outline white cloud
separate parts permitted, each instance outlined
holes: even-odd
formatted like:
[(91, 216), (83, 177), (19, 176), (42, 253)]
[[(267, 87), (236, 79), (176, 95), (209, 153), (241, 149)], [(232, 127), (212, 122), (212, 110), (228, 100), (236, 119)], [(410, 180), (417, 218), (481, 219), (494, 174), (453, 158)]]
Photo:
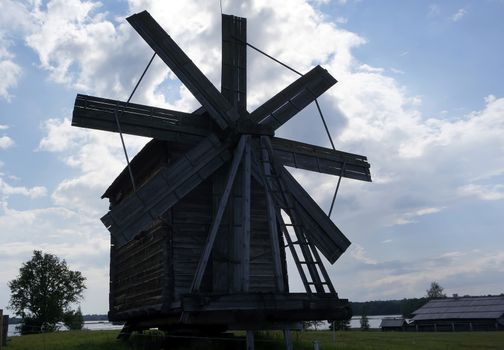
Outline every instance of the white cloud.
[(453, 14), (450, 18), (453, 22), (455, 22), (459, 21), (467, 14), (467, 10), (463, 9), (465, 8), (461, 8), (457, 10), (457, 12)]
[(429, 208), (423, 208), (408, 212), (402, 214), (397, 216), (396, 217), (393, 221), (393, 225), (401, 225), (414, 223), (419, 222), (414, 218), (416, 218), (427, 215), (438, 213), (444, 209), (445, 208), (440, 208), (433, 207)]
[(14, 145), (14, 141), (8, 136), (4, 136), (6, 135), (0, 137), (0, 149), (6, 149)]
[(30, 188), (25, 187), (21, 186), (12, 186), (7, 183), (0, 177), (0, 195), (4, 196), (16, 195), (20, 195), (28, 197), (33, 199), (42, 197), (47, 194), (47, 189), (42, 186), (37, 186)]
[(10, 101), (12, 97), (10, 90), (16, 86), (21, 75), (22, 71), (21, 67), (13, 61), (14, 56), (8, 50), (9, 44), (3, 37), (0, 27), (0, 98)]
[(353, 244), (349, 250), (349, 254), (356, 260), (363, 263), (368, 264), (374, 265), (378, 263), (376, 260), (369, 257), (366, 252), (364, 247), (358, 244)]
[[(52, 198), (55, 204), (78, 211), (86, 212), (88, 216), (99, 217), (106, 212), (106, 202), (99, 199), (101, 195), (125, 165), (124, 154), (118, 134), (82, 129), (71, 126), (69, 120), (50, 119), (43, 125), (46, 135), (39, 144), (39, 150), (53, 152), (59, 155), (66, 165), (79, 170), (80, 175), (75, 177), (66, 179), (59, 183), (52, 194)], [(145, 144), (146, 138), (130, 137), (126, 134), (125, 142), (128, 147), (130, 159)]]
[(0, 124), (0, 130), (5, 130), (9, 128), (9, 126), (8, 125), (4, 125)]
[(437, 4), (430, 4), (428, 8), (428, 17), (436, 17), (440, 15), (441, 11), (441, 9), (439, 5)]
[(463, 186), (458, 189), (459, 194), (463, 196), (472, 196), (478, 198), (482, 200), (489, 200), (491, 201), (504, 199), (504, 185), (500, 184), (487, 186), (481, 185), (471, 184)]

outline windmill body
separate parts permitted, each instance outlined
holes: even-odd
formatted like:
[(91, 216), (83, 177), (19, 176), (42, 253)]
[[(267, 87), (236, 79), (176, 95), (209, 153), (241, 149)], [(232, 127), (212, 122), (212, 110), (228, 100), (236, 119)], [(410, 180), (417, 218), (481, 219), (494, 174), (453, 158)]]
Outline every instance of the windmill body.
[[(184, 326), (224, 329), (292, 329), (302, 320), (343, 319), (349, 316), (348, 300), (339, 299), (322, 262), (320, 254), (333, 264), (351, 243), (283, 166), (288, 166), (365, 181), (371, 181), (367, 157), (274, 137), (276, 130), (337, 82), (326, 70), (317, 66), (250, 113), (246, 109), (246, 19), (223, 14), (222, 68), (221, 91), (217, 90), (153, 18), (145, 11), (127, 18), (129, 22), (203, 106), (191, 114), (78, 94), (71, 124), (82, 127), (145, 136), (153, 138), (116, 179), (103, 195), (110, 200), (110, 211), (101, 219), (111, 234), (110, 293), (110, 320), (126, 322), (130, 330), (152, 327), (170, 328)], [(305, 288), (305, 293), (289, 293), (286, 251), (291, 254)], [(284, 223), (283, 211), (290, 220)], [(134, 174), (131, 182), (128, 173)]]

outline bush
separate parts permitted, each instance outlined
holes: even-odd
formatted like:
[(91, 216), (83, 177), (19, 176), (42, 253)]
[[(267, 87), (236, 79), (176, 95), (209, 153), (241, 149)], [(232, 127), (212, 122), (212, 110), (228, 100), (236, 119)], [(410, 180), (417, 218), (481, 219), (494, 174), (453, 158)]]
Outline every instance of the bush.
[(76, 311), (70, 310), (64, 313), (63, 318), (63, 322), (68, 329), (71, 330), (80, 330), (83, 328), (84, 322), (83, 316), (80, 307), (79, 307)]

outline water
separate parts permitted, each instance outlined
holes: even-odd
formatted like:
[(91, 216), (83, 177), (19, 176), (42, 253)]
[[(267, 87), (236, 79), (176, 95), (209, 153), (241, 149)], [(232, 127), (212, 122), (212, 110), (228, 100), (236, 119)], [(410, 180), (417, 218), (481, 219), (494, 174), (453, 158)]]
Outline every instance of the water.
[[(120, 330), (122, 327), (122, 325), (114, 325), (107, 321), (86, 321), (84, 324), (84, 328), (92, 331), (101, 330)], [(374, 316), (368, 316), (369, 324), (371, 329), (378, 329), (380, 326), (382, 318), (401, 317), (401, 315), (376, 315)], [(355, 316), (351, 318), (350, 325), (351, 328), (360, 328), (360, 322), (361, 316)], [(20, 334), (16, 332), (16, 325), (10, 324), (8, 328), (8, 336), (16, 336)], [(327, 324), (322, 325), (324, 326), (319, 327), (320, 330), (326, 329), (330, 326)], [(61, 330), (64, 331), (67, 329), (63, 326)]]
[[(380, 325), (383, 318), (398, 318), (403, 317), (400, 315), (375, 315), (371, 316), (366, 316), (368, 317), (369, 325), (371, 329), (376, 329), (380, 328)], [(360, 328), (360, 324), (361, 316), (353, 316), (350, 321), (350, 328)]]
[[(114, 325), (111, 323), (107, 321), (86, 321), (83, 328), (89, 330), (93, 331), (100, 330), (118, 330), (122, 328), (122, 325)], [(8, 336), (18, 336), (19, 334), (16, 329), (17, 325), (11, 324), (9, 324), (8, 329)], [(66, 331), (66, 329), (63, 325), (60, 330), (62, 331)]]

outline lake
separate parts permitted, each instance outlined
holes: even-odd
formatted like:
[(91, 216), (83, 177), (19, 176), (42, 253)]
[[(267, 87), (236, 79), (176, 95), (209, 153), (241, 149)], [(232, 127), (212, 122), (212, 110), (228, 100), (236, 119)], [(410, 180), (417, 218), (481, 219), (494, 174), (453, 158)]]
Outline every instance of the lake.
[[(91, 330), (89, 331), (102, 330), (120, 330), (122, 327), (122, 325), (114, 325), (111, 323), (107, 321), (86, 321), (84, 324), (84, 329)], [(9, 324), (8, 331), (8, 336), (18, 336), (19, 334), (16, 330), (17, 325), (11, 324)], [(63, 325), (61, 331), (66, 331), (66, 329)]]
[[(100, 330), (120, 330), (122, 327), (122, 325), (114, 325), (107, 321), (88, 321), (84, 323), (84, 328), (91, 331)], [(370, 328), (374, 329), (378, 329), (383, 318), (397, 317), (401, 317), (401, 315), (376, 315), (374, 316), (368, 316)], [(350, 325), (351, 328), (360, 328), (360, 316), (355, 316), (351, 318)], [(20, 334), (16, 332), (16, 325), (10, 324), (8, 330), (8, 336), (16, 336)], [(324, 325), (318, 329), (327, 329), (329, 324), (324, 324)], [(63, 325), (62, 330), (66, 330)]]

